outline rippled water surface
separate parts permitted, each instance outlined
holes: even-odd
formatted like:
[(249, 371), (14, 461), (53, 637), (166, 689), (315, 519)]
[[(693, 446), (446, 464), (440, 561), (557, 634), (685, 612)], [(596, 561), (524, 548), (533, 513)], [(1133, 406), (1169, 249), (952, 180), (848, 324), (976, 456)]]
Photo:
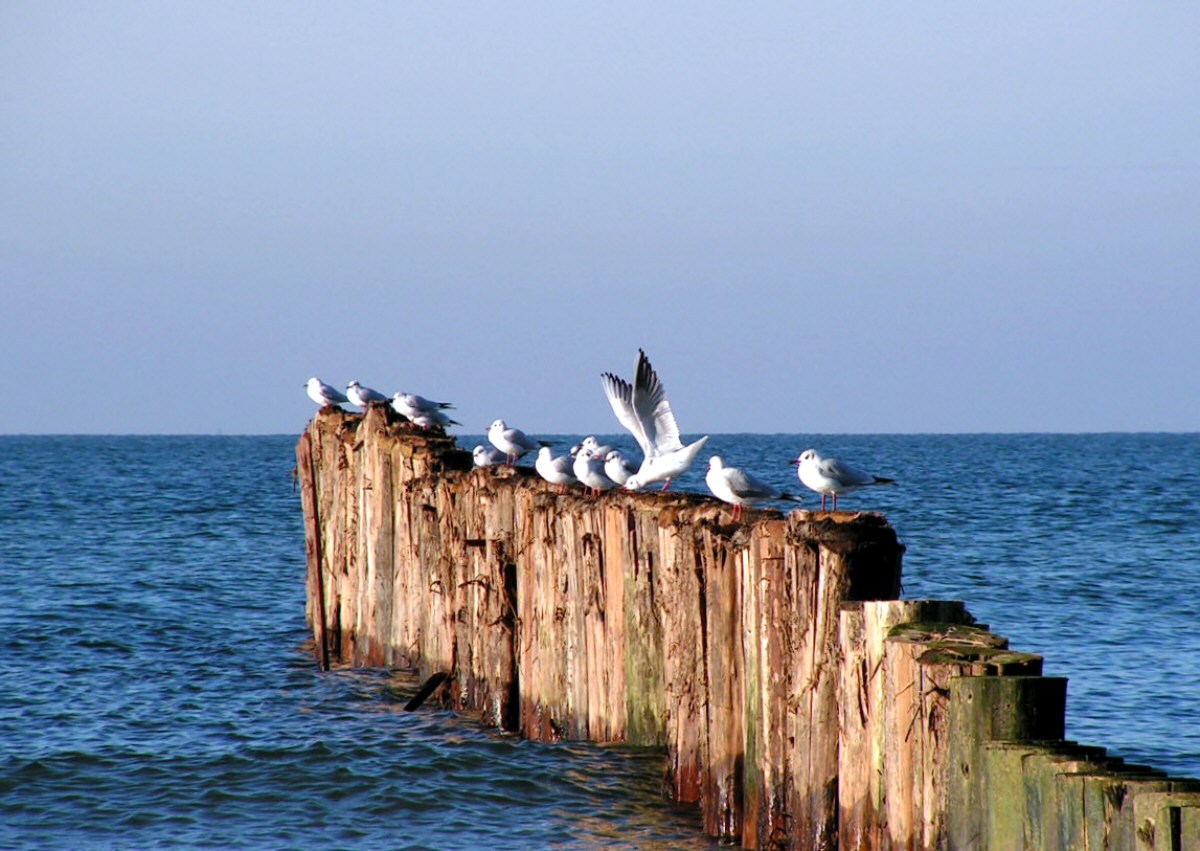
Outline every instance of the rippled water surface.
[[(302, 522), (290, 477), (295, 437), (0, 437), (0, 561), (5, 573), (0, 609), (0, 848), (588, 848), (712, 848), (697, 832), (697, 814), (661, 801), (661, 754), (640, 749), (527, 743), (444, 712), (401, 710), (414, 685), (380, 672), (316, 672), (305, 643)], [(841, 507), (882, 510), (906, 542), (905, 596), (965, 599), (973, 613), (1021, 649), (1045, 654), (1047, 673), (1070, 677), (1068, 735), (1181, 775), (1200, 774), (1200, 435), (988, 436), (713, 436), (709, 448), (795, 491), (789, 459), (808, 446), (851, 459), (901, 484), (849, 495)], [(703, 464), (673, 487), (703, 491)]]

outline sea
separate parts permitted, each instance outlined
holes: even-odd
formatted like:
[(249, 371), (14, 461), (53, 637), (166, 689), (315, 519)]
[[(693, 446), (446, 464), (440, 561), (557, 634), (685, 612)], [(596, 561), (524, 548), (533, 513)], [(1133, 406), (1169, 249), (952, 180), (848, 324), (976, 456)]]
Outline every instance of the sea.
[[(662, 796), (663, 753), (653, 749), (583, 743), (540, 744), (479, 726), (471, 717), (440, 710), (403, 711), (417, 684), (401, 673), (379, 670), (319, 671), (305, 642), (303, 515), (293, 481), (295, 436), (0, 436), (0, 849), (512, 849), (545, 848), (711, 849), (695, 809), (670, 803)], [(820, 498), (801, 490), (789, 461), (810, 446), (897, 482), (845, 495), (839, 508), (883, 512), (904, 542), (904, 597), (964, 600), (972, 613), (1020, 650), (1044, 654), (1046, 674), (1069, 677), (1067, 737), (1182, 776), (1200, 777), (1200, 434), (792, 435), (713, 435), (701, 459), (672, 489), (701, 491), (708, 454), (717, 454), (817, 506)], [(582, 436), (555, 435), (560, 452)], [(467, 434), (458, 443), (469, 450), (483, 437)], [(630, 449), (629, 436), (609, 436)]]

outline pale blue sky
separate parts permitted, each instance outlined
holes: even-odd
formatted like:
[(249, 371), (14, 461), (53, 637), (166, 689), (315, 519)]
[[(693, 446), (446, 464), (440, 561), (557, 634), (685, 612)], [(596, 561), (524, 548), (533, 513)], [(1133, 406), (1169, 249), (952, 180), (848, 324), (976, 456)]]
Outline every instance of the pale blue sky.
[(500, 416), (529, 432), (619, 432), (599, 385), (602, 370), (628, 375), (641, 345), (662, 374), (684, 432), (879, 432), (1200, 430), (1200, 5), (1170, 2), (460, 3), (8, 2), (0, 15), (0, 432), (298, 432), (314, 410), (300, 385), (313, 373), (343, 387), (352, 377), (388, 393), (402, 389), (454, 401), (469, 433)]

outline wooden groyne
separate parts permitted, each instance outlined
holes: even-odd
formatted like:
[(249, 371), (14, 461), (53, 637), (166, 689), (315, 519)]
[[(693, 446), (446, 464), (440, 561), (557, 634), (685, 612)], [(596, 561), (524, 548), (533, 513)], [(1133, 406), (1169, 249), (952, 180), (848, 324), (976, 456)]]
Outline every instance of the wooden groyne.
[(319, 663), (416, 668), (423, 679), (446, 677), (434, 700), (481, 716), (484, 722), (543, 741), (567, 738), (665, 746), (667, 791), (677, 801), (698, 803), (706, 833), (750, 847), (811, 849), (1126, 848), (1200, 849), (1200, 787), (1063, 741), (1066, 681), (1041, 676), (1041, 657), (1008, 650), (1006, 640), (977, 625), (959, 601), (899, 601), (902, 547), (885, 519), (874, 514), (748, 512), (746, 523), (733, 523), (730, 507), (700, 494), (660, 493), (559, 494), (527, 468), (472, 469), (470, 456), (444, 437), (411, 431), (382, 408), (363, 415), (324, 410), (310, 424), (296, 449), (306, 517), (309, 615)]

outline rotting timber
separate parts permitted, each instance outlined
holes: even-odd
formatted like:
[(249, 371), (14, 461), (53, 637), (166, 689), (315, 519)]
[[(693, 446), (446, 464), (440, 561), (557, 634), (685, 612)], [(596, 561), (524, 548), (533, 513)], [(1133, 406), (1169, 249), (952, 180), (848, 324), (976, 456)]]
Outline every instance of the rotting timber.
[(1200, 793), (1196, 785), (1063, 741), (1066, 680), (1041, 676), (1041, 656), (1013, 652), (955, 601), (899, 601), (902, 544), (878, 514), (748, 511), (745, 522), (733, 523), (731, 507), (699, 494), (611, 492), (598, 498), (559, 492), (526, 467), (473, 469), (471, 457), (449, 438), (409, 428), (383, 407), (358, 415), (327, 407), (312, 420), (296, 447), (306, 522), (308, 610), (319, 665), (413, 667), (440, 704), (479, 714), (486, 723), (539, 740), (574, 739), (666, 746), (668, 794), (699, 805), (706, 833), (753, 848), (840, 849), (1156, 848), (1200, 850)]

